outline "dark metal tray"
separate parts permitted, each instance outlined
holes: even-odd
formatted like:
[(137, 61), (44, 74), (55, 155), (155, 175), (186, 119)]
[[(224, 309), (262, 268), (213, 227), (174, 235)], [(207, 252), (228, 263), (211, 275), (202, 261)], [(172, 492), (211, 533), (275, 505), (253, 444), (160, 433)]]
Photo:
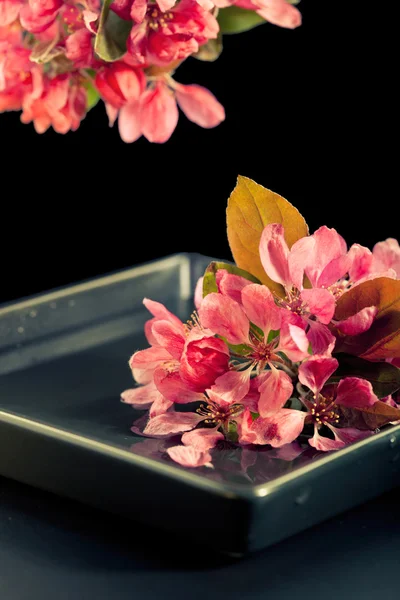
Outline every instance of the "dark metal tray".
[(130, 427), (137, 414), (119, 401), (120, 392), (133, 385), (127, 362), (132, 352), (146, 346), (142, 327), (149, 315), (141, 304), (144, 296), (163, 302), (184, 320), (192, 311), (191, 295), (194, 284), (208, 262), (206, 257), (182, 254), (0, 308), (0, 474), (149, 524), (159, 526), (226, 552), (240, 554), (269, 545), (397, 486), (400, 480), (400, 426), (386, 428), (380, 433), (339, 452), (324, 454), (308, 449), (295, 458), (281, 457), (276, 451), (265, 449), (253, 453), (226, 445), (218, 449), (214, 469), (189, 470), (172, 463), (165, 452), (165, 441), (141, 438), (130, 433)]

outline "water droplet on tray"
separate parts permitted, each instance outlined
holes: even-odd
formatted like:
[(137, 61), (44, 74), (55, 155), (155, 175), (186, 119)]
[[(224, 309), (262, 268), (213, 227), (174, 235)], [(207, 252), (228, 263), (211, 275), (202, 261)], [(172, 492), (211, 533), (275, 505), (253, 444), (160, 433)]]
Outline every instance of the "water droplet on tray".
[(57, 303), (55, 302), (51, 302), (49, 306), (50, 306), (51, 309), (56, 309), (57, 307)]
[(29, 314), (29, 315), (31, 318), (35, 318), (37, 316), (38, 312), (36, 309), (32, 309)]
[(306, 503), (310, 496), (310, 492), (311, 493), (309, 489), (305, 489), (300, 492), (300, 493), (295, 499), (295, 503), (299, 505), (302, 505)]
[(392, 447), (392, 448), (396, 446), (397, 439), (394, 435), (390, 437), (389, 440), (390, 447)]
[(17, 332), (20, 334), (23, 334), (25, 330), (24, 327), (21, 326), (17, 328)]
[(70, 307), (74, 307), (76, 303), (75, 300), (69, 300), (68, 305)]

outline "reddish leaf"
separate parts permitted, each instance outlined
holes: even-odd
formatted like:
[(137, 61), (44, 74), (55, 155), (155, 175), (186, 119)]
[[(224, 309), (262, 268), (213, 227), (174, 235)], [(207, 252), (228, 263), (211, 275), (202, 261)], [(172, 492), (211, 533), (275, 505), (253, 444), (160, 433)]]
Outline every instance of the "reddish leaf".
[(352, 409), (341, 407), (342, 412), (345, 420), (345, 425), (357, 428), (363, 430), (367, 429), (374, 430), (394, 421), (400, 420), (400, 409), (395, 408), (381, 401), (377, 401), (371, 406), (367, 408), (357, 409)]

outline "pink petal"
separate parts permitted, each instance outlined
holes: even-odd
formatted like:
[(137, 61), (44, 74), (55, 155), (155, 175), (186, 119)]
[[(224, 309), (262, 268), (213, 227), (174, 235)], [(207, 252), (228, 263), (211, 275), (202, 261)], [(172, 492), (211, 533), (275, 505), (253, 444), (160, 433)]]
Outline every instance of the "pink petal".
[(197, 85), (186, 85), (178, 84), (175, 91), (178, 104), (181, 109), (189, 120), (204, 128), (212, 128), (220, 124), (225, 118), (225, 110), (212, 93), (204, 87)]
[(282, 409), (265, 418), (259, 417), (250, 423), (247, 417), (245, 428), (242, 424), (241, 436), (239, 441), (244, 444), (249, 443), (260, 445), (268, 444), (276, 448), (292, 442), (299, 436), (304, 427), (304, 421), (306, 413), (298, 410), (286, 409)]
[(158, 400), (161, 395), (155, 386), (153, 382), (149, 383), (149, 384), (131, 389), (126, 390), (121, 394), (121, 398), (122, 402), (132, 405), (136, 408), (140, 408), (141, 409), (146, 406), (150, 406), (154, 401)]
[(347, 249), (346, 245), (342, 237), (337, 233), (335, 229), (330, 229), (325, 226), (323, 226), (316, 231), (313, 236), (315, 243), (313, 254), (306, 268), (306, 273), (313, 287), (318, 287), (318, 279), (319, 277), (330, 262), (346, 253)]
[(348, 377), (340, 380), (337, 391), (336, 403), (351, 408), (360, 408), (373, 406), (372, 405), (379, 400), (374, 393), (371, 383), (369, 381), (355, 377)]
[(267, 335), (272, 330), (279, 330), (281, 325), (282, 316), (282, 310), (276, 305), (272, 293), (265, 285), (251, 284), (243, 288), (241, 295), (242, 302), (244, 310), (249, 320), (261, 329)]
[(164, 83), (158, 82), (153, 89), (149, 89), (144, 92), (140, 99), (140, 105), (141, 111), (140, 116), (142, 132), (145, 137), (151, 142), (158, 143), (164, 143), (169, 139), (176, 127), (179, 116), (177, 105), (174, 96)]
[(220, 293), (229, 297), (241, 305), (242, 300), (241, 295), (242, 290), (247, 286), (251, 284), (250, 281), (240, 276), (228, 273), (225, 269), (219, 269), (216, 274), (216, 282)]
[(21, 8), (23, 4), (23, 1), (13, 0), (1, 0), (0, 5), (0, 27), (5, 27), (12, 24), (17, 18), (19, 14)]
[(204, 418), (196, 413), (188, 412), (169, 412), (150, 419), (143, 432), (146, 435), (169, 436), (191, 430)]
[(308, 320), (309, 328), (307, 336), (311, 344), (313, 354), (331, 356), (336, 342), (336, 339), (331, 332), (327, 326), (320, 323), (316, 321)]
[(142, 23), (145, 17), (148, 5), (148, 0), (133, 0), (130, 12), (130, 16), (132, 20), (136, 23)]
[(166, 361), (171, 361), (172, 357), (166, 349), (159, 347), (152, 347), (135, 353), (131, 358), (129, 362), (130, 367), (131, 367), (134, 379), (139, 383), (148, 383), (151, 381), (154, 370), (162, 363)]
[(307, 441), (313, 447), (318, 450), (327, 452), (343, 448), (346, 444), (345, 442), (338, 439), (333, 440), (329, 438), (321, 436), (320, 435), (317, 428), (315, 426), (314, 432), (314, 436)]
[(373, 249), (373, 254), (376, 264), (376, 268), (384, 271), (390, 269), (394, 269), (399, 279), (400, 277), (400, 249), (398, 241), (392, 238), (388, 238), (388, 239), (375, 245)]
[(105, 102), (106, 111), (109, 121), (109, 125), (111, 128), (114, 124), (117, 118), (119, 110), (109, 103)]
[(164, 320), (157, 320), (152, 326), (152, 334), (160, 346), (167, 349), (170, 354), (178, 361), (181, 357), (185, 343), (185, 338), (182, 325), (181, 323), (177, 324)]
[(289, 257), (289, 250), (284, 237), (284, 227), (280, 224), (270, 224), (265, 227), (261, 236), (259, 249), (261, 262), (266, 273), (272, 280), (285, 286), (291, 287), (291, 277), (290, 277), (288, 261)]
[(339, 280), (346, 276), (351, 266), (352, 261), (350, 257), (346, 254), (332, 260), (324, 269), (318, 279), (318, 287), (323, 287), (327, 288), (334, 284)]
[(249, 334), (249, 321), (240, 305), (228, 297), (217, 293), (211, 293), (204, 298), (199, 311), (200, 320), (202, 324), (216, 334), (227, 339), (228, 342), (234, 345), (245, 343), (249, 343), (248, 332)]
[(229, 371), (216, 379), (215, 383), (212, 387), (211, 390), (226, 402), (230, 404), (235, 403), (240, 403), (243, 398), (248, 394), (250, 387), (250, 379), (252, 366), (244, 371)]
[(292, 29), (296, 28), (302, 24), (302, 16), (298, 9), (290, 4), (285, 0), (255, 0), (255, 4), (260, 7), (257, 13), (270, 23), (282, 27)]
[(142, 133), (141, 132), (139, 105), (138, 101), (131, 101), (126, 104), (120, 109), (118, 123), (118, 127), (121, 139), (126, 143), (132, 143), (141, 137)]
[(161, 11), (164, 12), (169, 10), (175, 5), (176, 1), (177, 0), (156, 0), (157, 2), (157, 4)]
[(298, 240), (291, 248), (288, 261), (290, 276), (294, 286), (301, 290), (303, 289), (303, 283), (305, 267), (310, 260), (315, 244), (315, 240), (311, 235)]
[(244, 406), (250, 409), (251, 412), (256, 413), (258, 412), (258, 406), (260, 395), (258, 389), (262, 382), (262, 378), (260, 381), (259, 377), (255, 377), (250, 380), (250, 387), (249, 391), (246, 396), (242, 399), (240, 403)]
[(194, 298), (194, 303), (197, 311), (199, 309), (203, 300), (203, 283), (204, 277), (200, 277), (197, 282), (195, 289)]
[(351, 282), (356, 282), (362, 279), (370, 274), (372, 268), (373, 260), (373, 254), (369, 249), (358, 244), (353, 244), (349, 250), (348, 255), (351, 261), (351, 265), (349, 269), (349, 277)]
[(334, 315), (336, 303), (333, 295), (328, 290), (324, 289), (315, 288), (311, 289), (303, 290), (301, 294), (301, 299), (305, 302), (310, 313), (316, 316), (321, 323), (326, 324), (330, 323)]
[(93, 25), (97, 20), (99, 16), (99, 13), (91, 10), (83, 10), (82, 13), (84, 23), (86, 27), (91, 33), (96, 34), (97, 32), (97, 25)]
[(293, 386), (291, 378), (284, 372), (273, 367), (272, 367), (270, 371), (262, 375), (263, 381), (259, 388), (260, 396), (258, 407), (258, 411), (261, 417), (266, 417), (270, 414), (282, 408), (286, 402), (291, 397), (293, 390)]
[(329, 429), (333, 432), (336, 440), (348, 445), (371, 436), (375, 432), (366, 430), (362, 431), (355, 428), (338, 428), (328, 425)]
[(342, 321), (337, 325), (337, 329), (342, 333), (346, 335), (357, 335), (366, 331), (370, 328), (374, 321), (376, 315), (378, 311), (378, 308), (374, 306), (369, 306), (371, 307), (366, 307), (354, 315)]
[(151, 346), (159, 346), (158, 342), (157, 341), (152, 332), (152, 329), (153, 325), (159, 320), (156, 318), (152, 318), (145, 322), (144, 329), (145, 336), (148, 342)]
[(191, 446), (175, 446), (166, 450), (171, 459), (181, 465), (185, 467), (193, 468), (203, 466), (212, 467), (211, 461), (212, 457), (208, 451), (202, 451), (195, 448)]
[(215, 380), (229, 370), (229, 350), (224, 341), (206, 334), (206, 330), (200, 331), (193, 329), (187, 338), (181, 360), (180, 375), (189, 388), (199, 392), (203, 392), (214, 384)]
[(336, 359), (317, 355), (311, 357), (306, 361), (300, 365), (298, 375), (300, 382), (311, 390), (315, 395), (319, 392), (327, 381), (338, 367), (339, 363)]
[(173, 403), (165, 398), (159, 393), (158, 397), (154, 401), (150, 408), (149, 415), (151, 419), (155, 417), (163, 414), (167, 412), (173, 405)]
[(158, 302), (151, 300), (147, 298), (144, 298), (143, 303), (147, 309), (152, 315), (158, 319), (162, 320), (166, 320), (174, 324), (179, 325), (183, 328), (183, 325), (180, 319), (172, 313), (162, 304)]
[[(308, 357), (308, 350), (310, 342), (302, 326), (296, 325), (289, 322), (285, 322), (280, 330), (279, 345), (276, 351), (283, 351), (292, 362), (298, 362)], [(300, 322), (301, 318), (299, 318)]]
[(224, 439), (224, 435), (220, 432), (218, 432), (215, 428), (209, 429), (203, 428), (199, 428), (192, 431), (183, 434), (182, 439), (182, 443), (187, 446), (191, 446), (199, 450), (204, 452), (216, 446), (217, 442)]
[(179, 372), (179, 362), (174, 366), (170, 367), (166, 365), (159, 366), (154, 372), (154, 382), (157, 388), (163, 396), (171, 402), (179, 404), (184, 404), (204, 399), (203, 395), (193, 391), (187, 385), (181, 378)]

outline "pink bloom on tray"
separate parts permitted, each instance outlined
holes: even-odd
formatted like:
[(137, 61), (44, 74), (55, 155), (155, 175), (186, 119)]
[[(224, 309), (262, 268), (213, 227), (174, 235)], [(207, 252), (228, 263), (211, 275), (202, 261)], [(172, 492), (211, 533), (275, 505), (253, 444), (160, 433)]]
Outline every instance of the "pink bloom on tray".
[[(203, 399), (202, 393), (218, 378), (228, 370), (229, 351), (226, 345), (222, 340), (215, 338), (213, 333), (203, 328), (194, 314), (192, 321), (185, 325), (174, 315), (160, 303), (145, 299), (144, 304), (154, 316), (146, 323), (145, 332), (151, 347), (135, 353), (130, 360), (130, 364), (133, 375), (137, 382), (143, 384), (153, 384), (150, 389), (154, 395), (154, 386), (166, 400), (180, 404)], [(132, 400), (131, 404), (138, 404)], [(148, 401), (153, 402), (155, 398)]]
[[(292, 380), (287, 373), (279, 367), (284, 367), (284, 361), (278, 353), (282, 352), (291, 360), (297, 362), (307, 357), (309, 343), (300, 318), (283, 310), (276, 305), (271, 292), (267, 287), (256, 284), (251, 284), (243, 287), (241, 294), (241, 305), (230, 297), (219, 293), (211, 293), (204, 298), (199, 311), (200, 318), (204, 326), (225, 339), (232, 345), (243, 345), (242, 360), (236, 369), (230, 371), (217, 379), (213, 389), (224, 398), (232, 402), (240, 402), (250, 390), (250, 379), (253, 373), (259, 376), (257, 380), (260, 397), (258, 409), (262, 416), (282, 407), (290, 397), (293, 390)], [(269, 371), (263, 373), (264, 368), (269, 367)]]
[[(338, 385), (325, 385), (336, 370), (339, 364), (337, 359), (314, 355), (299, 366), (299, 381), (311, 391), (304, 394), (301, 399), (308, 412), (306, 422), (314, 424), (314, 436), (309, 440), (309, 444), (319, 450), (326, 451), (335, 450), (371, 435), (372, 431), (362, 431), (355, 428), (341, 427), (341, 407), (359, 410), (372, 406), (378, 399), (374, 393), (370, 382), (356, 377), (348, 377), (341, 379)], [(322, 427), (329, 429), (334, 434), (334, 439), (329, 438), (319, 435)]]
[[(391, 272), (378, 270), (369, 249), (355, 244), (349, 251), (343, 238), (334, 230), (323, 226), (312, 235), (300, 239), (289, 249), (284, 237), (284, 227), (279, 224), (271, 224), (264, 229), (260, 242), (260, 258), (267, 275), (274, 281), (282, 285), (285, 291), (285, 298), (277, 300), (281, 306), (299, 315), (309, 327), (308, 334), (314, 353), (320, 354), (325, 353), (329, 354), (334, 345), (335, 339), (327, 327), (333, 320), (337, 299), (351, 287), (367, 279), (383, 276), (392, 276)], [(376, 313), (376, 307), (366, 307), (361, 314), (355, 316), (343, 324), (348, 335), (355, 335), (370, 329)], [(311, 285), (311, 290), (304, 287), (305, 275)], [(335, 322), (339, 329), (342, 324)]]

